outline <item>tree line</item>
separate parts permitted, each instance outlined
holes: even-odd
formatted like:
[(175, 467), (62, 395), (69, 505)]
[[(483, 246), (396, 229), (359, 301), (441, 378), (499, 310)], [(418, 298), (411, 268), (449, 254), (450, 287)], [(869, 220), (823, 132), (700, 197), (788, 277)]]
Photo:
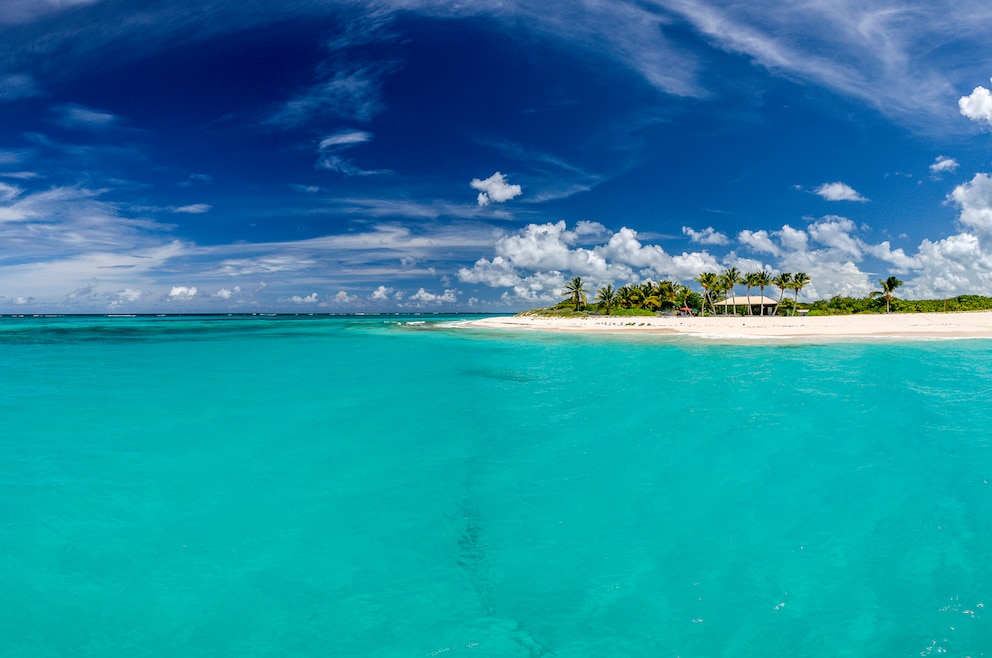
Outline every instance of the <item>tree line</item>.
[[(734, 300), (737, 286), (746, 286), (748, 298), (756, 288), (762, 298), (766, 288), (773, 286), (781, 291), (776, 309), (789, 291), (794, 293), (792, 313), (795, 313), (799, 292), (810, 283), (810, 277), (802, 272), (794, 274), (786, 272), (773, 276), (766, 271), (742, 273), (736, 267), (725, 269), (722, 273), (706, 272), (692, 279), (702, 287), (702, 296), (680, 282), (663, 280), (658, 282), (649, 281), (637, 284), (627, 284), (615, 289), (611, 283), (597, 290), (594, 300), (599, 308), (608, 315), (615, 309), (628, 310), (643, 310), (653, 312), (675, 309), (705, 313), (708, 307), (712, 314), (717, 314), (715, 303), (722, 297)], [(580, 276), (574, 276), (566, 283), (562, 294), (578, 313), (587, 304), (589, 291)], [(753, 314), (752, 305), (747, 304), (747, 314)], [(732, 313), (737, 314), (736, 304), (731, 303)], [(761, 314), (765, 315), (765, 304), (760, 304)], [(723, 313), (729, 313), (726, 306)]]
[[(716, 301), (730, 299), (730, 304), (724, 304), (724, 314), (737, 314), (736, 293), (737, 286), (745, 286), (749, 299), (753, 290), (757, 290), (759, 297), (764, 298), (766, 288), (775, 287), (780, 293), (772, 314), (778, 313), (787, 294), (792, 293), (792, 306), (787, 312), (793, 315), (797, 312), (799, 292), (811, 282), (810, 276), (803, 272), (794, 273), (784, 272), (774, 275), (766, 271), (741, 273), (736, 267), (725, 269), (722, 273), (708, 272), (702, 273), (692, 279), (702, 288), (702, 295), (676, 281), (668, 281), (633, 283), (616, 288), (611, 283), (596, 290), (594, 301), (600, 311), (609, 316), (614, 310), (651, 313), (668, 310), (717, 315)], [(819, 314), (877, 312), (879, 300), (885, 300), (885, 312), (889, 313), (895, 300), (893, 292), (904, 283), (894, 276), (879, 280), (881, 290), (874, 291), (861, 301), (850, 298), (834, 297), (828, 302), (817, 302), (811, 305), (811, 311)], [(565, 285), (561, 295), (566, 298), (558, 307), (571, 306), (577, 313), (588, 307), (588, 291), (581, 276), (574, 276)], [(747, 315), (754, 315), (753, 305), (749, 303), (745, 305)], [(765, 303), (759, 303), (760, 314), (765, 315)], [(977, 302), (971, 301), (969, 305), (974, 306)]]

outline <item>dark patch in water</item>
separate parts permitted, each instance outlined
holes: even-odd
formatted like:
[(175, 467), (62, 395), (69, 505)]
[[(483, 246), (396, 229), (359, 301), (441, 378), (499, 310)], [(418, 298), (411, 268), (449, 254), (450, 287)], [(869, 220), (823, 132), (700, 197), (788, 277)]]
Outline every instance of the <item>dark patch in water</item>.
[[(471, 582), (479, 597), (482, 608), (487, 616), (496, 618), (495, 589), (491, 575), (491, 567), (484, 538), (483, 526), (481, 513), (474, 506), (467, 504), (462, 508), (461, 516), (465, 523), (464, 528), (458, 539), (458, 557), (457, 564), (467, 570)], [(516, 625), (508, 635), (509, 639), (523, 649), (529, 658), (545, 658), (556, 655), (546, 642), (539, 639), (523, 624), (516, 620)]]
[(482, 537), (481, 517), (477, 510), (466, 507), (462, 513), (465, 526), (458, 540), (459, 555), (457, 564), (467, 569), (472, 584), (479, 596), (481, 604), (487, 615), (493, 615), (495, 607), (494, 590), (490, 575), (490, 570)]
[(70, 344), (96, 342), (106, 343), (186, 340), (191, 341), (224, 339), (233, 336), (298, 337), (310, 334), (316, 336), (340, 336), (358, 329), (368, 330), (368, 325), (338, 320), (329, 322), (327, 318), (275, 317), (202, 317), (194, 318), (170, 316), (162, 317), (100, 317), (81, 317), (50, 319), (0, 318), (0, 344)]
[(553, 656), (558, 655), (543, 642), (539, 640), (528, 630), (520, 623), (517, 627), (510, 635), (511, 640), (527, 651), (528, 658), (543, 658), (547, 656)]

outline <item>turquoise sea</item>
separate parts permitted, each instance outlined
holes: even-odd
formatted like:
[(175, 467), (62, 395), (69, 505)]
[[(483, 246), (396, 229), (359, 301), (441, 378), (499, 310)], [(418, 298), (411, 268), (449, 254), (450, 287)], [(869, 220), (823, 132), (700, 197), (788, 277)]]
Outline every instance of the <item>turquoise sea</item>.
[(488, 332), (452, 326), (446, 317), (348, 317), (0, 318), (0, 656), (358, 656), (691, 657), (992, 656), (992, 341), (719, 342), (681, 337), (618, 338)]

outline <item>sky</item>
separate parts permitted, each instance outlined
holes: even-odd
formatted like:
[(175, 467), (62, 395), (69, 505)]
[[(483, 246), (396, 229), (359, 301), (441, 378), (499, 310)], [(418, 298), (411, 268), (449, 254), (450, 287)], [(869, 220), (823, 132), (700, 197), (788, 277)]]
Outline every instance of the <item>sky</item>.
[(693, 276), (734, 266), (743, 271), (806, 272), (812, 280), (799, 299), (867, 295), (893, 274), (906, 283), (896, 294), (909, 299), (992, 293), (992, 4), (984, 0), (723, 0), (280, 0), (4, 0), (0, 5), (0, 313), (383, 312), (509, 312), (558, 302), (565, 280), (580, 275), (592, 292), (604, 285), (673, 279), (695, 287)]

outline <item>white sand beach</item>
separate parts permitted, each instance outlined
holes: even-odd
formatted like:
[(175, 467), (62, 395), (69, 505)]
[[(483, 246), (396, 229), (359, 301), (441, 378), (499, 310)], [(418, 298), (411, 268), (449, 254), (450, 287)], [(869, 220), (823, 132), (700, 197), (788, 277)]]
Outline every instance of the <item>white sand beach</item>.
[(992, 338), (992, 312), (963, 312), (959, 313), (933, 313), (795, 317), (722, 316), (692, 317), (634, 317), (596, 316), (569, 318), (541, 317), (490, 317), (466, 323), (470, 327), (497, 329), (599, 334), (686, 335), (719, 338), (811, 338), (834, 339), (882, 337), (913, 338)]

